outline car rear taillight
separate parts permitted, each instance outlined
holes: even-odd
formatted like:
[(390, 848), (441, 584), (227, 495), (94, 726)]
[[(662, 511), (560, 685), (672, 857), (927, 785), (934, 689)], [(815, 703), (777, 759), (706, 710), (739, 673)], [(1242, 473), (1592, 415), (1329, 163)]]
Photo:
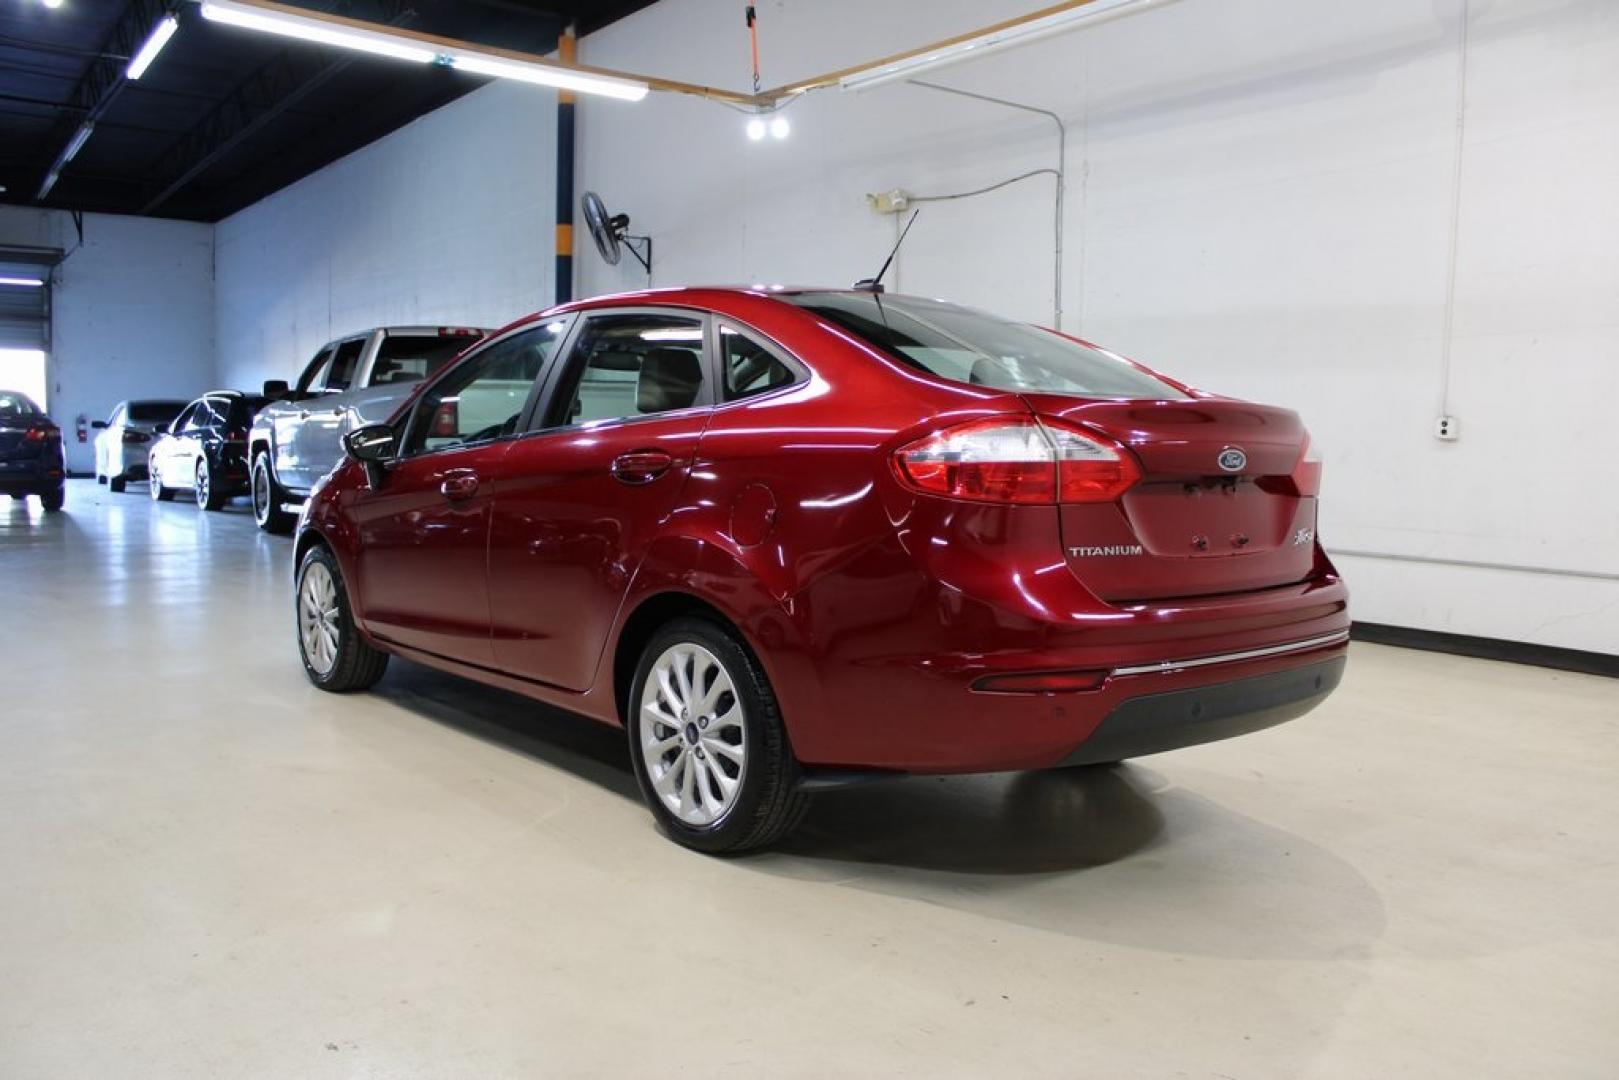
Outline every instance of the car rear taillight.
[(1291, 475), (1294, 486), (1300, 497), (1318, 497), (1320, 489), (1323, 465), (1321, 454), (1311, 438), (1306, 433), (1304, 446), (1300, 458)]
[(892, 459), (895, 473), (903, 484), (923, 493), (973, 501), (1021, 504), (1090, 503), (1113, 501), (1140, 478), (1140, 470), (1130, 453), (1122, 446), (1079, 427), (1061, 421), (1014, 417), (969, 421), (908, 444), (895, 452)]
[(146, 433), (129, 429), (125, 429), (122, 435), (122, 442), (127, 445), (140, 445), (150, 442), (151, 436)]
[(53, 426), (36, 426), (28, 429), (23, 436), (23, 441), (33, 443), (43, 443), (58, 440), (60, 435), (59, 429)]

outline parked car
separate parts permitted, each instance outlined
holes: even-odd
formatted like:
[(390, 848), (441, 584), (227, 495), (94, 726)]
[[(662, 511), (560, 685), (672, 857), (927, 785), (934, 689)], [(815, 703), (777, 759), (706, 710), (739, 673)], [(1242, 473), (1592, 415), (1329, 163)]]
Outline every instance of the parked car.
[(1321, 461), (1295, 412), (1201, 392), (1074, 338), (936, 301), (855, 291), (690, 289), (594, 299), (522, 321), (487, 341), (422, 389), (391, 421), (349, 433), (349, 460), (314, 491), (296, 540), (296, 634), (308, 678), (327, 691), (371, 686), (394, 653), (625, 727), (636, 777), (655, 816), (676, 840), (706, 852), (768, 844), (797, 822), (813, 787), (860, 776), (1038, 769), (1105, 763), (1255, 731), (1305, 714), (1340, 682), (1349, 628), (1346, 588), (1315, 536)]
[(151, 443), (165, 430), (186, 406), (186, 401), (162, 400), (133, 400), (121, 402), (114, 408), (106, 421), (93, 421), (91, 427), (100, 430), (94, 441), (95, 476), (98, 483), (106, 483), (113, 492), (124, 492), (128, 480), (145, 480)]
[(36, 495), (45, 511), (60, 511), (65, 501), (65, 464), (60, 429), (32, 399), (20, 392), (0, 391), (0, 492), (17, 500)]
[(250, 435), (253, 508), (256, 522), (268, 532), (290, 531), (294, 516), (287, 507), (304, 499), (315, 484), (343, 458), (341, 437), (352, 429), (387, 419), (418, 383), (431, 376), (489, 331), (472, 328), (428, 327), (391, 327), (375, 329), (332, 342), (317, 351), (290, 392), (284, 383), (266, 383), (265, 394), (281, 399), (261, 413)]
[(199, 508), (210, 511), (219, 510), (231, 496), (248, 493), (247, 438), (255, 413), (269, 403), (266, 398), (233, 390), (213, 391), (189, 404), (152, 446), (148, 460), (149, 488), (153, 501), (170, 501), (178, 489), (191, 489)]

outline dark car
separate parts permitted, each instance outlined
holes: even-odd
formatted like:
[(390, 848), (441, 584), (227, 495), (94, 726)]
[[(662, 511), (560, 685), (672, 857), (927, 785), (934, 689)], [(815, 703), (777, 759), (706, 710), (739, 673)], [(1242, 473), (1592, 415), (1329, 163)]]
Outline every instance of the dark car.
[(44, 509), (53, 512), (61, 509), (65, 499), (64, 483), (65, 465), (60, 429), (35, 402), (20, 392), (0, 391), (0, 492), (15, 498), (38, 497)]
[(1320, 460), (1295, 412), (1199, 391), (1076, 338), (941, 302), (857, 291), (686, 289), (597, 298), (534, 317), (495, 335), (431, 381), (388, 423), (351, 432), (347, 461), (314, 490), (297, 539), (296, 633), (309, 679), (329, 691), (373, 684), (392, 652), (622, 726), (645, 799), (673, 838), (704, 851), (732, 851), (769, 842), (799, 820), (808, 790), (858, 774), (965, 773), (1103, 764), (1259, 730), (1304, 714), (1334, 690), (1345, 665), (1349, 625), (1346, 588), (1316, 537)]
[(214, 391), (190, 403), (157, 439), (150, 452), (148, 465), (150, 493), (155, 502), (171, 500), (178, 489), (192, 489), (199, 508), (218, 511), (230, 497), (248, 493), (247, 438), (255, 414), (269, 402), (267, 398), (238, 391)]

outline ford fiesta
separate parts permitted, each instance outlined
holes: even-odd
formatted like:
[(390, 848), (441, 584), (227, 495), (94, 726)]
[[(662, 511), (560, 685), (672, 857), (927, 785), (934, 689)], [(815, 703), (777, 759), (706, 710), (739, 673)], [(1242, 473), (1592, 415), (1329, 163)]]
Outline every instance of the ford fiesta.
[(528, 318), (493, 336), (418, 390), (389, 422), (349, 433), (346, 460), (312, 494), (297, 534), (296, 635), (309, 679), (332, 692), (373, 685), (393, 653), (625, 727), (634, 769), (651, 810), (677, 841), (705, 852), (736, 851), (773, 842), (798, 822), (813, 788), (866, 775), (1039, 769), (1105, 763), (1255, 731), (1305, 714), (1338, 685), (1347, 654), (1347, 591), (1315, 537), (1320, 461), (1295, 413), (1200, 392), (1077, 339), (940, 302), (864, 291), (685, 289), (594, 299)]

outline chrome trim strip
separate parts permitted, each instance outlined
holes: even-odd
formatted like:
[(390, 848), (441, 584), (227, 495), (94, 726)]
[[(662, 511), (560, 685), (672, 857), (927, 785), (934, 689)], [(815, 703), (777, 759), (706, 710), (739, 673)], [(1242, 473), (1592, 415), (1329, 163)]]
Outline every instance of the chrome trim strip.
[(1167, 660), (1154, 663), (1116, 668), (1111, 672), (1115, 676), (1165, 673), (1220, 664), (1261, 658), (1308, 650), (1345, 642), (1349, 639), (1349, 632), (1345, 630), (1331, 634), (1289, 643), (1225, 654), (1182, 660)]

